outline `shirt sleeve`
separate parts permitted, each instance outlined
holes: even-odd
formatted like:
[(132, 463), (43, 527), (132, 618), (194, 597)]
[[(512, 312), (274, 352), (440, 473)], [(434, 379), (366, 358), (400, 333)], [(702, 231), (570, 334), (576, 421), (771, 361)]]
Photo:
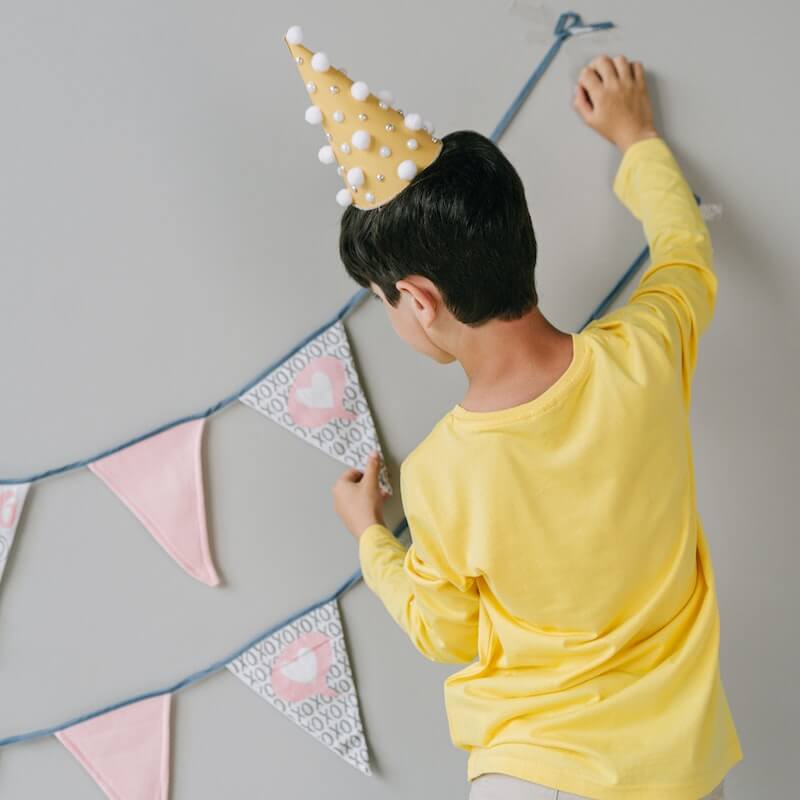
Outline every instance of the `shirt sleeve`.
[(696, 365), (698, 342), (710, 323), (714, 312), (718, 282), (713, 266), (713, 253), (709, 231), (694, 196), (666, 142), (660, 137), (651, 137), (637, 141), (625, 150), (613, 183), (613, 191), (619, 199), (642, 224), (649, 247), (651, 264), (643, 274), (622, 313), (631, 323), (644, 329), (663, 345), (674, 369), (680, 371), (685, 403), (689, 405), (691, 379)]
[(442, 663), (469, 663), (477, 657), (477, 645), (479, 606), (479, 592), (474, 578), (456, 576), (450, 571), (436, 547), (424, 552), (419, 530), (411, 527), (412, 544), (407, 550), (386, 526), (375, 523), (364, 530), (358, 541), (360, 562), (365, 583), (380, 598), (390, 615), (407, 634), (417, 649), (429, 660)]

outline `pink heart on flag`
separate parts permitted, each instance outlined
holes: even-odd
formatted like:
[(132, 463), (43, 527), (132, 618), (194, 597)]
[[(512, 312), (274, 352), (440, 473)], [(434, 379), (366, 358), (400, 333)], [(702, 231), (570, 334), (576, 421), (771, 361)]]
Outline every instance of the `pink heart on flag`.
[(345, 409), (342, 404), (347, 378), (344, 365), (337, 357), (325, 356), (313, 360), (295, 376), (288, 398), (288, 411), (296, 423), (305, 427), (314, 427), (322, 425), (335, 418), (356, 419), (357, 415)]
[(332, 697), (339, 693), (327, 686), (326, 677), (331, 665), (331, 641), (328, 636), (318, 631), (313, 631), (301, 637), (284, 649), (277, 658), (272, 668), (272, 684), (276, 694), (284, 700), (295, 702), (302, 701), (315, 694)]
[(0, 490), (0, 528), (10, 528), (14, 527), (17, 513), (17, 505), (16, 492), (13, 488), (12, 490)]

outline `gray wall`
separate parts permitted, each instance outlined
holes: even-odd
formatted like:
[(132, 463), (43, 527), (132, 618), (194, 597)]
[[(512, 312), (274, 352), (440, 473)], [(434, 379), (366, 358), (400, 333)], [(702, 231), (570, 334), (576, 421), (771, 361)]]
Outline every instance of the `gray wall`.
[[(337, 259), (339, 177), (316, 161), (321, 131), (304, 123), (305, 93), (281, 37), (290, 24), (302, 24), (309, 44), (373, 86), (393, 89), (401, 107), (429, 116), (440, 134), (469, 127), (488, 134), (549, 46), (560, 6), (528, 0), (498, 3), (460, 2), (129, 2), (5, 0), (0, 9), (0, 270), (0, 333), (3, 343), (0, 476), (18, 476), (87, 456), (177, 417), (201, 410), (236, 389), (329, 317), (355, 290)], [(643, 245), (642, 231), (610, 192), (620, 154), (583, 124), (571, 107), (572, 86), (583, 63), (602, 51), (644, 61), (650, 79), (660, 127), (696, 191), (724, 209), (711, 226), (720, 282), (717, 315), (702, 344), (694, 390), (693, 427), (699, 502), (714, 560), (722, 618), (721, 671), (746, 755), (726, 781), (731, 799), (793, 794), (797, 732), (797, 527), (787, 499), (797, 480), (797, 253), (796, 70), (790, 67), (799, 13), (787, 4), (608, 3), (576, 8), (587, 22), (616, 21), (619, 31), (569, 40), (500, 143), (525, 180), (540, 247), (538, 279), (544, 312), (563, 329), (576, 330)], [(85, 469), (34, 486), (0, 594), (0, 736), (45, 725), (168, 683), (226, 654), (266, 626), (330, 592), (357, 567), (356, 545), (333, 512), (329, 488), (344, 467), (238, 403), (210, 419), (206, 444), (209, 525), (224, 587), (210, 590), (184, 575), (105, 486)], [(450, 745), (441, 682), (457, 668), (425, 661), (362, 582), (340, 604), (376, 775), (360, 775), (224, 672), (176, 696), (174, 716), (173, 798), (315, 797), (322, 785), (335, 798), (467, 797), (465, 754)], [(366, 302), (347, 325), (392, 471), (467, 386), (457, 364), (443, 368), (404, 348), (376, 303)], [(1, 798), (100, 798), (100, 790), (53, 738), (0, 752)], [(400, 518), (398, 491), (386, 510), (391, 524)]]

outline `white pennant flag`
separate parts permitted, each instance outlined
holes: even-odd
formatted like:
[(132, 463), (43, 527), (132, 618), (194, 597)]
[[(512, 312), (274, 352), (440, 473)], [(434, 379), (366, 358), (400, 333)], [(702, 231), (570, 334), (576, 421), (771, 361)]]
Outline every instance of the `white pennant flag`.
[(233, 674), (270, 704), (351, 765), (367, 775), (371, 775), (367, 745), (360, 716), (358, 700), (345, 643), (337, 599), (334, 598), (278, 630), (226, 665)]
[(1, 581), (28, 491), (30, 483), (21, 484), (6, 484), (0, 485), (0, 579)]
[[(372, 451), (381, 451), (372, 415), (366, 400), (352, 356), (348, 338), (342, 320), (337, 320), (266, 376), (255, 386), (240, 396), (239, 400), (348, 466), (363, 470)], [(380, 486), (392, 494), (386, 467), (382, 462), (379, 478)]]

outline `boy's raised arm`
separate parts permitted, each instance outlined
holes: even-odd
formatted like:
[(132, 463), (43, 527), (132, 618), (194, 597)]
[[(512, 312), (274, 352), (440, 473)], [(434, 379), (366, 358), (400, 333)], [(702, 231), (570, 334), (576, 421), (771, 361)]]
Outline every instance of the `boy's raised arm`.
[(689, 406), (691, 381), (696, 362), (698, 341), (711, 321), (716, 299), (717, 286), (710, 236), (693, 194), (668, 146), (656, 129), (643, 65), (620, 54), (612, 58), (604, 54), (593, 59), (581, 70), (572, 104), (586, 124), (620, 149), (623, 154), (613, 184), (614, 193), (643, 225), (650, 252), (651, 263), (625, 307), (591, 323), (601, 328), (611, 315), (616, 320), (624, 318), (639, 329), (643, 329), (664, 348), (675, 371), (680, 374), (684, 403)]
[(713, 317), (718, 281), (713, 268), (713, 253), (710, 235), (695, 198), (666, 142), (660, 137), (649, 137), (631, 144), (624, 152), (613, 183), (613, 192), (642, 224), (649, 247), (651, 263), (642, 276), (626, 307), (632, 322), (646, 328), (662, 341), (675, 367), (681, 369), (685, 398), (688, 404), (691, 379), (696, 365), (698, 342)]

